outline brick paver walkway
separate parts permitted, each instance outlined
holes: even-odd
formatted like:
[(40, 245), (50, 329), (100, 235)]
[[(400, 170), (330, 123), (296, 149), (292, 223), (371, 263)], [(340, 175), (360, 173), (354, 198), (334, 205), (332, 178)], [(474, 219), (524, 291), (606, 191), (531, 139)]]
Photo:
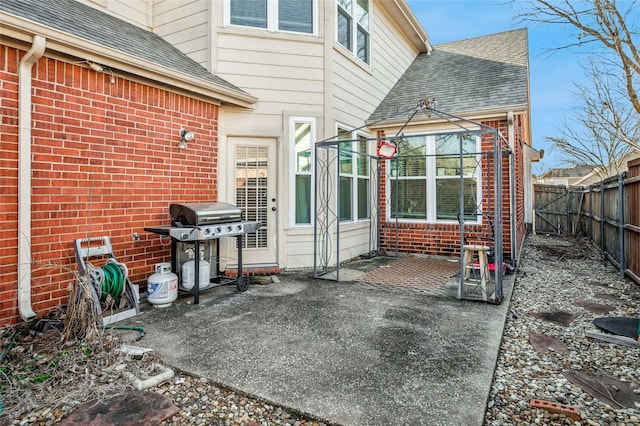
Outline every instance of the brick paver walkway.
[(363, 282), (409, 288), (426, 292), (433, 293), (439, 292), (444, 285), (454, 276), (460, 272), (460, 265), (458, 261), (452, 261), (439, 259), (416, 257), (406, 257), (367, 273), (359, 277), (356, 281)]

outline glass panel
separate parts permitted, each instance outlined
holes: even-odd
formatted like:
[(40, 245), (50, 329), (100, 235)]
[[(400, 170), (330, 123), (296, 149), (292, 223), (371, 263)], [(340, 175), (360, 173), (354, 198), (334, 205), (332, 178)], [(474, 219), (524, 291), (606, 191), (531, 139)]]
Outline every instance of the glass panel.
[(477, 144), (476, 137), (470, 135), (454, 134), (448, 135), (440, 135), (436, 137), (436, 152), (439, 156), (436, 159), (436, 176), (460, 176), (460, 137), (463, 137), (463, 162), (464, 176), (472, 176), (475, 172), (478, 166), (476, 156)]
[[(446, 220), (458, 220), (458, 216), (460, 209), (460, 183), (459, 179), (436, 179), (437, 219)], [(476, 214), (477, 202), (476, 179), (464, 178), (464, 220), (476, 220)]]
[(352, 2), (351, 0), (338, 0), (338, 5), (339, 5), (347, 11), (351, 12), (351, 8)]
[(398, 160), (391, 163), (397, 163), (397, 172), (400, 176), (404, 176), (408, 177), (413, 176), (426, 176), (426, 142), (425, 138), (406, 138), (397, 142), (398, 146)]
[(340, 192), (339, 197), (339, 204), (338, 208), (339, 212), (339, 219), (342, 221), (347, 221), (352, 220), (352, 178), (346, 177), (341, 176), (339, 182), (339, 188)]
[[(340, 170), (340, 174), (353, 174), (353, 155), (351, 151), (346, 151), (346, 152), (341, 149), (339, 152)], [(346, 149), (350, 149), (349, 144), (340, 144), (341, 148)]]
[(357, 156), (357, 174), (361, 176), (369, 176), (369, 165), (368, 146), (368, 142), (365, 137), (361, 137), (357, 144), (357, 152), (359, 153)]
[(346, 48), (350, 50), (352, 49), (352, 20), (350, 16), (342, 9), (338, 7), (337, 32), (337, 36), (338, 42)]
[(368, 12), (369, 4), (368, 0), (357, 0), (356, 7), (357, 31), (357, 57), (367, 64), (369, 63), (369, 14)]
[(311, 224), (311, 175), (298, 175), (295, 179), (295, 224)]
[(295, 123), (295, 168), (297, 172), (311, 172), (311, 123)]
[(397, 181), (393, 179), (389, 181), (390, 189), (390, 194), (391, 216), (401, 218), (408, 218), (425, 220), (427, 216), (426, 189), (426, 180), (422, 179), (400, 179)]
[(365, 31), (358, 25), (357, 31), (357, 57), (366, 63), (369, 63), (369, 34)]
[(369, 179), (358, 178), (357, 183), (357, 201), (358, 219), (366, 219), (370, 217), (370, 192)]
[(279, 0), (278, 7), (279, 29), (286, 31), (292, 31), (306, 33), (313, 33), (313, 21), (312, 12), (313, 14), (312, 0)]
[(250, 248), (267, 248), (267, 242), (266, 237), (268, 228), (267, 215), (267, 186), (268, 182), (267, 173), (267, 163), (268, 148), (255, 146), (242, 146), (238, 145), (236, 148), (236, 165), (235, 169), (236, 179), (236, 206), (241, 209), (243, 219), (251, 221), (256, 220), (260, 220), (262, 224), (260, 229), (263, 233), (263, 237), (248, 237), (246, 234), (243, 238), (243, 247)]
[(358, 24), (368, 31), (369, 28), (369, 4), (368, 0), (357, 0), (356, 9), (356, 17)]
[(245, 26), (261, 28), (267, 28), (267, 0), (230, 0), (230, 4), (231, 8), (230, 13), (230, 20), (231, 24)]

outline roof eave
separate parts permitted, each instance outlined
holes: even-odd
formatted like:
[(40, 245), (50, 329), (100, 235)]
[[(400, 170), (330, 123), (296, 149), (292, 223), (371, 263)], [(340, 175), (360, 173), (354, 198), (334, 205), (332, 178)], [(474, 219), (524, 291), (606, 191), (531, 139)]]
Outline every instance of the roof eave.
[[(516, 105), (503, 106), (496, 108), (487, 109), (446, 112), (450, 119), (444, 118), (435, 113), (429, 116), (419, 113), (415, 115), (411, 121), (411, 125), (429, 125), (454, 121), (458, 121), (457, 117), (467, 120), (476, 121), (480, 122), (495, 119), (500, 119), (505, 118), (509, 112), (520, 113), (526, 113), (528, 110), (528, 104), (514, 104)], [(373, 130), (397, 127), (406, 123), (406, 117), (400, 117), (387, 120), (372, 122), (367, 122), (368, 127)]]
[(194, 93), (211, 99), (220, 104), (225, 103), (246, 108), (253, 108), (258, 99), (251, 95), (183, 73), (178, 71), (122, 52), (54, 29), (4, 12), (0, 12), (0, 34), (12, 38), (31, 44), (34, 35), (41, 35), (47, 39), (46, 48), (50, 50), (77, 57), (148, 79)]
[(428, 35), (415, 15), (405, 0), (393, 0), (389, 1), (383, 1), (377, 2), (377, 5), (385, 10), (400, 24), (400, 28), (404, 30), (416, 49), (422, 53), (430, 53), (433, 48), (430, 43)]

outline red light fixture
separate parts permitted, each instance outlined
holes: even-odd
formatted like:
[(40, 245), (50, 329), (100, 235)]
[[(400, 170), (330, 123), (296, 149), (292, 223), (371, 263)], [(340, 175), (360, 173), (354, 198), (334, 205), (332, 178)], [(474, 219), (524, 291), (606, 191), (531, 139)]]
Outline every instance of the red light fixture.
[(398, 148), (396, 144), (386, 139), (382, 139), (378, 147), (377, 152), (377, 156), (385, 159), (389, 159), (395, 156)]

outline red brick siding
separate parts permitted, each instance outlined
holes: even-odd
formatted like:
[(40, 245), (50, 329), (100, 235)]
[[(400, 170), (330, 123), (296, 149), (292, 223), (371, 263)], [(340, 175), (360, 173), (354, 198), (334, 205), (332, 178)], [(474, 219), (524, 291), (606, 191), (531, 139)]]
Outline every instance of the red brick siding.
[[(97, 73), (84, 67), (44, 57), (33, 67), (32, 148), (32, 305), (38, 315), (66, 301), (67, 287), (74, 282), (70, 270), (76, 269), (73, 239), (106, 235), (110, 237), (116, 257), (127, 265), (132, 282), (142, 284), (153, 273), (155, 263), (169, 260), (170, 252), (155, 235), (144, 232), (143, 227), (169, 224), (168, 205), (172, 202), (193, 202), (216, 201), (217, 194), (218, 106), (191, 98), (146, 84), (117, 77), (112, 84), (110, 72)], [(24, 53), (9, 47), (1, 47), (0, 58), (2, 125), (0, 132), (2, 144), (2, 192), (0, 200), (4, 213), (0, 219), (0, 277), (0, 324), (17, 320), (17, 132), (17, 61)], [(181, 127), (197, 134), (182, 152), (177, 147)], [(141, 235), (140, 246), (131, 239), (135, 231)]]
[[(384, 216), (381, 220), (380, 238), (381, 249), (387, 252), (415, 253), (432, 255), (459, 256), (460, 238), (459, 224), (432, 224), (399, 222), (397, 228), (395, 220), (386, 221)], [(504, 259), (510, 259), (511, 243), (512, 245), (510, 230), (511, 225), (509, 195), (509, 156), (504, 156), (502, 162), (502, 191), (504, 195), (501, 200), (503, 223), (503, 239)], [(481, 209), (486, 212), (494, 213), (494, 163), (492, 155), (483, 155), (482, 162), (482, 188), (483, 192)], [(524, 219), (524, 209), (522, 175), (522, 149), (516, 148), (516, 181), (517, 226), (523, 230), (518, 233), (518, 240), (523, 239)], [(486, 216), (482, 225), (466, 225), (465, 234), (468, 243), (478, 243), (487, 244), (490, 238)], [(489, 153), (493, 151), (493, 133), (482, 135), (482, 152)], [(387, 206), (386, 193), (385, 165), (383, 162), (381, 177), (381, 205)], [(499, 129), (506, 138), (507, 132), (507, 121), (495, 121), (482, 123)], [(519, 120), (518, 125), (522, 126)]]

